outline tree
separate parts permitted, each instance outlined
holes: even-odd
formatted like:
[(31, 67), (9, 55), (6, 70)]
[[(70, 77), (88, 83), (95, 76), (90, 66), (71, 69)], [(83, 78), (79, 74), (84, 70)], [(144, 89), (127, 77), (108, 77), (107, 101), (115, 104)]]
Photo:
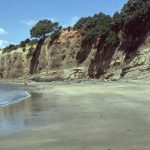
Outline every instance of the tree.
[(58, 22), (54, 22), (54, 24), (51, 20), (45, 19), (43, 20), (41, 20), (33, 27), (32, 28), (30, 31), (31, 37), (34, 38), (32, 37), (39, 38), (45, 38), (47, 34), (55, 34), (53, 33), (58, 32), (59, 29), (60, 31), (60, 27)]
[(110, 31), (108, 30), (111, 30), (111, 21), (112, 21), (110, 16), (106, 15), (102, 13), (98, 13), (100, 14), (95, 14), (95, 15), (91, 17), (81, 18), (77, 22), (74, 26), (74, 29), (83, 29), (85, 32), (85, 36), (89, 38), (95, 38), (102, 33), (106, 33)]
[(123, 23), (122, 22), (122, 18), (121, 15), (118, 11), (114, 13), (113, 17), (113, 21), (119, 24)]
[(120, 14), (117, 12), (115, 13), (113, 18), (115, 22), (123, 26), (125, 25), (125, 26), (131, 23), (132, 23), (134, 27), (133, 21), (134, 22), (138, 21), (136, 20), (144, 21), (148, 20), (150, 17), (150, 0), (129, 0), (124, 6), (121, 11)]
[(105, 13), (101, 13), (97, 14), (93, 15), (95, 16), (90, 17), (80, 18), (74, 26), (74, 29), (78, 30), (82, 29), (84, 32), (84, 34), (87, 40), (88, 39), (93, 40), (93, 41), (97, 39), (100, 35), (104, 35), (105, 39), (107, 43), (112, 45), (116, 43), (117, 41), (117, 36), (115, 32), (114, 31), (113, 32), (111, 28), (112, 18), (108, 15), (103, 14)]
[(81, 17), (76, 23), (73, 28), (78, 30), (81, 29), (86, 29), (87, 27), (87, 22), (91, 20), (91, 17)]
[(25, 40), (20, 42), (20, 46), (23, 47), (25, 47), (26, 44), (30, 43), (30, 39), (28, 38)]

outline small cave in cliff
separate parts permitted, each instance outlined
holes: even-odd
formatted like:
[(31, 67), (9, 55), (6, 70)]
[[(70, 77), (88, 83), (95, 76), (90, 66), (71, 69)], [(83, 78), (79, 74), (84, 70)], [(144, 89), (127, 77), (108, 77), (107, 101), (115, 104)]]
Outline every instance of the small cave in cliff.
[(30, 74), (34, 74), (37, 73), (37, 67), (39, 63), (38, 57), (39, 58), (41, 52), (41, 48), (44, 42), (44, 39), (41, 39), (38, 43), (38, 44), (34, 52), (33, 53), (31, 60), (30, 67)]

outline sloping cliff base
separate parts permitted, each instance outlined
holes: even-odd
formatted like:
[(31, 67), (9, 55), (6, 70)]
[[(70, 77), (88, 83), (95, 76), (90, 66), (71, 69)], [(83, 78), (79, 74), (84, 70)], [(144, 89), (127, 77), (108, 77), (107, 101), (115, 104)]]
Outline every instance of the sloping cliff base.
[[(150, 124), (149, 117), (150, 111), (149, 107), (150, 103), (149, 99), (150, 95), (149, 91), (150, 83), (142, 81), (143, 82), (120, 83), (122, 82), (89, 84), (84, 83), (76, 84), (53, 84), (49, 83), (45, 84), (41, 83), (36, 83), (36, 86), (32, 87), (33, 92), (37, 94), (32, 96), (32, 100), (27, 100), (26, 102), (5, 108), (0, 108), (0, 118), (5, 116), (5, 119), (10, 119), (7, 122), (7, 126), (3, 126), (7, 132), (7, 134), (0, 132), (0, 145), (1, 149), (10, 150), (25, 150), (29, 149), (44, 150), (76, 150), (74, 149), (83, 150), (83, 149), (90, 150), (92, 149), (97, 150), (105, 149), (103, 150), (125, 150), (129, 149), (142, 150), (150, 150), (150, 144), (148, 139), (150, 139), (150, 129), (149, 131)], [(17, 127), (17, 131), (13, 130), (13, 132), (9, 130), (12, 126)]]
[(60, 36), (53, 39), (49, 37), (44, 40), (40, 40), (38, 44), (28, 45), (28, 44), (24, 47), (15, 49), (9, 52), (1, 53), (0, 56), (0, 77), (6, 79), (12, 79), (19, 78), (32, 80), (37, 81), (43, 81), (70, 80), (85, 79), (83, 80), (92, 79), (99, 79), (103, 81), (111, 81), (123, 79), (136, 79), (149, 79), (150, 59), (150, 41), (149, 32), (144, 35), (142, 43), (135, 49), (130, 50), (133, 45), (131, 44), (135, 42), (135, 38), (130, 37), (130, 42), (128, 37), (120, 37), (120, 42), (114, 47), (113, 47), (102, 42), (100, 37), (98, 40), (92, 43), (84, 38), (81, 31), (67, 30), (62, 30)]

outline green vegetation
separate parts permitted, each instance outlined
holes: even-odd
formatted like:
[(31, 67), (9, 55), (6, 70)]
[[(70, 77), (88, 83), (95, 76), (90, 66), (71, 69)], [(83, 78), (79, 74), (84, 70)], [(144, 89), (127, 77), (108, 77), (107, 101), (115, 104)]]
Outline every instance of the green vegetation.
[(125, 26), (131, 23), (133, 24), (133, 22), (138, 20), (143, 21), (145, 21), (149, 19), (150, 17), (150, 0), (129, 0), (124, 6), (120, 13), (117, 12), (115, 13), (113, 18), (115, 22), (122, 26)]
[[(150, 20), (150, 0), (129, 0), (123, 7), (120, 13), (116, 12), (113, 17), (110, 16), (103, 13), (95, 14), (94, 16), (84, 17), (80, 18), (76, 23), (73, 28), (71, 27), (67, 27), (66, 30), (70, 31), (71, 29), (80, 30), (81, 30), (87, 40), (96, 41), (96, 39), (101, 38), (102, 38), (104, 43), (112, 45), (115, 45), (118, 41), (117, 32), (124, 27), (128, 32), (129, 33), (133, 34), (137, 33), (138, 36), (141, 31), (141, 29), (137, 25), (147, 21), (148, 20)], [(4, 48), (3, 52), (11, 51), (12, 50), (17, 48), (18, 46), (23, 47), (27, 44), (33, 45), (38, 43), (40, 38), (41, 38), (45, 39), (46, 35), (50, 35), (54, 39), (59, 37), (62, 28), (61, 25), (60, 27), (58, 22), (52, 22), (51, 20), (45, 19), (44, 20), (40, 20), (30, 31), (30, 33), (32, 38), (38, 38), (33, 40), (27, 39), (23, 41), (19, 43), (21, 44), (19, 45), (12, 45), (12, 44), (5, 48)]]
[[(109, 16), (102, 13), (97, 14), (92, 17), (84, 17), (80, 18), (74, 26), (74, 29), (79, 30), (83, 30), (84, 32), (85, 37), (88, 39), (92, 39), (94, 40), (102, 35), (104, 36), (105, 34), (105, 42), (108, 44), (115, 45), (113, 44), (117, 43), (117, 34), (116, 32), (120, 29), (124, 27), (131, 29), (134, 27), (136, 31), (139, 31), (141, 29), (137, 29), (136, 30), (135, 25), (142, 23), (140, 22), (145, 22), (150, 19), (150, 0), (130, 0), (126, 3), (119, 14), (119, 12), (116, 12), (112, 18)], [(114, 31), (112, 25), (114, 22), (117, 26), (117, 30)]]
[(34, 39), (30, 40), (28, 37), (26, 40), (20, 42), (20, 47), (25, 47), (27, 43), (28, 44), (31, 45), (31, 46), (38, 43), (39, 40), (38, 39)]
[(26, 40), (20, 42), (20, 44), (18, 45), (11, 44), (3, 49), (2, 52), (3, 53), (10, 52), (17, 49), (21, 47), (23, 48), (23, 52), (25, 52), (25, 48), (26, 44), (29, 44), (30, 46), (34, 46), (33, 45), (38, 43), (40, 41), (38, 39), (34, 39), (30, 40), (28, 37)]
[(60, 27), (58, 22), (54, 22), (54, 24), (51, 20), (43, 19), (45, 20), (40, 20), (30, 31), (31, 37), (34, 38), (32, 37), (37, 38), (45, 38), (47, 34), (51, 34), (55, 35), (55, 33), (56, 33), (62, 28)]
[(20, 47), (25, 47), (26, 45), (26, 44), (30, 43), (30, 39), (28, 38), (25, 40), (20, 42)]
[(110, 31), (107, 36), (106, 41), (107, 44), (109, 44), (113, 45), (117, 43), (117, 34), (115, 32), (111, 31)]
[(28, 44), (32, 45), (36, 44), (40, 41), (37, 39), (33, 39), (29, 41), (31, 42)]
[(88, 39), (92, 39), (94, 40), (100, 36), (103, 35), (105, 37), (106, 41), (108, 44), (112, 44), (112, 45), (116, 43), (117, 41), (117, 36), (115, 32), (111, 29), (112, 18), (108, 15), (102, 14), (104, 13), (98, 13), (100, 14), (96, 14), (92, 17), (88, 17), (79, 19), (79, 21), (74, 25), (74, 29), (79, 30), (83, 30), (86, 38)]
[(19, 46), (18, 45), (10, 44), (10, 45), (4, 48), (2, 52), (2, 53), (11, 52), (13, 50), (18, 48)]

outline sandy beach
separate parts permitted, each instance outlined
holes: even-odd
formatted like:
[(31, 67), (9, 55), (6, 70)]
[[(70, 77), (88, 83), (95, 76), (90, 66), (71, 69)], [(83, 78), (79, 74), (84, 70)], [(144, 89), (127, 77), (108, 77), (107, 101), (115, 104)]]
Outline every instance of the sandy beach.
[[(150, 103), (150, 82), (145, 81), (119, 82), (102, 82), (92, 82), (70, 83), (57, 82), (59, 83), (31, 83), (27, 85), (20, 85), (20, 86), (32, 93), (32, 98), (25, 101), (22, 104), (18, 104), (0, 109), (0, 116), (9, 116), (16, 125), (18, 120), (18, 124), (22, 127), (17, 127), (16, 131), (12, 132), (0, 133), (0, 149), (3, 150), (150, 150), (150, 108), (149, 110)], [(20, 113), (18, 118), (15, 113), (22, 111), (23, 109), (23, 113)]]

